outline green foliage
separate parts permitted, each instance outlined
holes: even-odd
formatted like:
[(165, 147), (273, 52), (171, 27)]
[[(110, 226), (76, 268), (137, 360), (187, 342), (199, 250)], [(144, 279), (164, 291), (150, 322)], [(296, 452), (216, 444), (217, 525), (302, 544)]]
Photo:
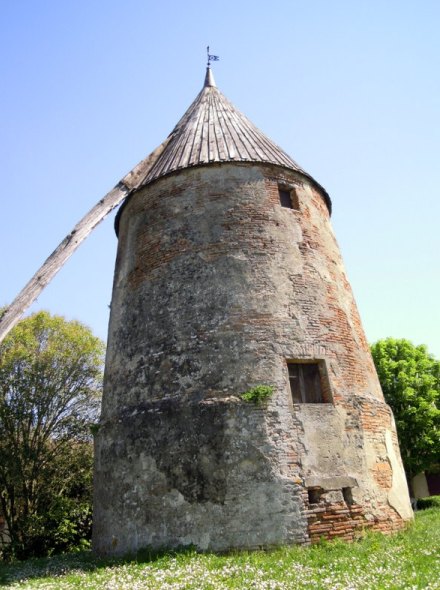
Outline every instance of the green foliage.
[(440, 437), (440, 362), (428, 353), (425, 346), (415, 346), (409, 340), (388, 338), (372, 344), (371, 350), (385, 398), (394, 413), (404, 466), (409, 480), (415, 475), (439, 461)]
[(260, 404), (267, 400), (274, 392), (274, 387), (266, 385), (258, 385), (240, 395), (242, 399), (247, 402), (252, 402), (258, 404)]
[(91, 496), (92, 450), (90, 426), (97, 418), (102, 380), (103, 343), (91, 333), (89, 329), (77, 322), (68, 322), (61, 317), (51, 316), (46, 312), (40, 312), (21, 321), (10, 333), (0, 346), (0, 512), (5, 519), (7, 532), (0, 533), (0, 551), (4, 559), (9, 557), (24, 558), (68, 550), (76, 546), (82, 538), (91, 538)]
[(170, 590), (247, 589), (306, 590), (334, 590), (338, 589), (381, 590), (387, 589), (438, 590), (440, 586), (440, 561), (438, 557), (440, 546), (440, 509), (431, 509), (417, 513), (415, 524), (395, 535), (366, 534), (362, 540), (349, 544), (339, 540), (310, 547), (287, 546), (270, 551), (237, 551), (221, 555), (210, 553), (198, 554), (194, 551), (146, 552), (138, 558), (102, 560), (86, 552), (0, 566), (0, 583), (8, 584), (11, 589), (30, 588), (49, 590), (70, 590), (74, 588), (131, 590), (137, 588), (152, 590), (163, 588)]

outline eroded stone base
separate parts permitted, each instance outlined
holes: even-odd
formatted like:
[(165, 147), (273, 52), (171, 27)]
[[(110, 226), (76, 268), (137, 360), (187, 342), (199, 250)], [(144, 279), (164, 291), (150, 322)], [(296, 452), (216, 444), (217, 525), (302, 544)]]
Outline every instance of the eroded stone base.
[(300, 485), (276, 474), (270, 464), (263, 409), (234, 400), (202, 402), (198, 404), (182, 404), (168, 399), (138, 408), (102, 425), (96, 439), (96, 463), (95, 512), (94, 549), (100, 553), (127, 553), (143, 547), (161, 548), (193, 545), (202, 550), (226, 550), (232, 548), (254, 548), (307, 542), (307, 519), (304, 511)]
[(405, 521), (392, 506), (378, 497), (366, 500), (353, 477), (287, 477), (277, 470), (273, 455), (276, 448), (270, 441), (266, 407), (243, 403), (237, 396), (222, 400), (212, 399), (194, 403), (165, 400), (154, 402), (126, 410), (113, 420), (103, 423), (96, 437), (95, 510), (94, 549), (100, 554), (124, 554), (148, 547), (159, 549), (193, 545), (200, 550), (224, 551), (233, 548), (253, 549), (298, 543), (303, 544), (336, 537), (353, 540), (366, 528), (390, 532), (404, 526)]

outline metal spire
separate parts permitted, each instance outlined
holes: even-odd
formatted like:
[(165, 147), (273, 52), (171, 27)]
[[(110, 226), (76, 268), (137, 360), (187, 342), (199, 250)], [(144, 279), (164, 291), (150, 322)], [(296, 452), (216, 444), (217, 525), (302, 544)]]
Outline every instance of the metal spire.
[(215, 79), (214, 78), (211, 68), (208, 66), (206, 70), (205, 80), (204, 83), (204, 87), (216, 87)]

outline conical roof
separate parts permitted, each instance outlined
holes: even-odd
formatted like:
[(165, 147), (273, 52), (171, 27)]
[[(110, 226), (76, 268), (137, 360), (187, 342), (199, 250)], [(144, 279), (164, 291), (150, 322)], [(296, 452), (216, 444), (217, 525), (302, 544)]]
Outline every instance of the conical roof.
[(157, 178), (178, 170), (195, 166), (225, 162), (262, 162), (276, 164), (305, 173), (285, 152), (269, 139), (220, 92), (215, 84), (211, 69), (207, 68), (204, 87), (172, 131), (167, 146), (143, 180), (141, 186)]
[(203, 88), (162, 145), (128, 174), (122, 182), (133, 190), (137, 190), (159, 178), (180, 170), (197, 166), (229, 162), (251, 162), (275, 164), (298, 172), (310, 179), (322, 192), (329, 210), (331, 210), (331, 201), (326, 191), (286, 153), (265, 135), (222, 94), (216, 86), (211, 69), (208, 66)]

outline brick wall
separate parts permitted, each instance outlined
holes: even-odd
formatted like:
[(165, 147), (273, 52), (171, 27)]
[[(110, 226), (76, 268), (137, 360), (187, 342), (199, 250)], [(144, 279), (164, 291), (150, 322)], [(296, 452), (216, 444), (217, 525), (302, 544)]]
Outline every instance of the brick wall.
[[(300, 174), (274, 166), (229, 163), (190, 169), (160, 179), (132, 196), (122, 211), (109, 332), (102, 419), (96, 442), (95, 548), (116, 553), (148, 544), (153, 546), (194, 544), (204, 549), (269, 546), (285, 543), (314, 541), (322, 535), (352, 538), (364, 525), (390, 531), (407, 520), (405, 489), (400, 495), (401, 469), (393, 421), (384, 400), (332, 228), (326, 203), (317, 186)], [(288, 383), (287, 360), (319, 360), (328, 379), (327, 404), (293, 404)], [(264, 407), (245, 404), (239, 395), (257, 384), (273, 385), (275, 393)], [(298, 199), (298, 210), (280, 206), (277, 185), (293, 187)], [(309, 502), (312, 489), (322, 490), (316, 507)], [(353, 497), (348, 506), (342, 488), (349, 487)]]

